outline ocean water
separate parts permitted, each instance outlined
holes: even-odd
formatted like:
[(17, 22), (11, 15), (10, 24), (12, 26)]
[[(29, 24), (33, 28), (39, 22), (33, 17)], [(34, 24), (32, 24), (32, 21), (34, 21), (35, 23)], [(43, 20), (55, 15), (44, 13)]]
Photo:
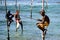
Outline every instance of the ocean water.
[[(34, 20), (34, 19), (40, 19), (41, 18), (41, 15), (39, 13), (41, 9), (41, 3), (33, 3), (32, 16), (34, 19), (31, 19), (30, 16), (31, 15), (30, 10), (31, 9), (31, 6), (29, 2), (28, 3), (25, 2), (25, 3), (20, 3), (20, 16), (23, 23), (23, 27), (24, 29), (23, 29), (23, 35), (21, 34), (21, 28), (19, 28), (18, 32), (16, 32), (16, 23), (15, 23), (15, 19), (14, 22), (12, 22), (11, 26), (10, 26), (10, 32), (9, 32), (10, 33), (10, 40), (42, 40), (42, 31), (37, 28), (36, 24), (38, 21)], [(48, 4), (48, 8), (45, 8), (45, 11), (46, 11), (46, 15), (48, 15), (50, 19), (50, 24), (47, 29), (48, 29), (47, 34), (45, 40), (60, 40), (60, 4), (57, 3), (50, 3)], [(6, 12), (5, 12), (6, 10), (5, 9), (4, 3), (2, 5), (0, 5), (0, 40), (9, 40), (7, 39), (8, 36), (7, 36), (7, 25), (6, 25), (6, 19), (5, 19)], [(15, 8), (15, 4), (11, 2), (11, 3), (9, 2), (9, 5), (7, 1), (7, 8), (8, 10), (11, 10), (11, 13), (14, 14), (16, 10), (16, 8)], [(18, 3), (18, 7), (19, 7), (19, 3)], [(18, 10), (19, 8), (17, 8)], [(13, 19), (14, 19), (14, 18)]]

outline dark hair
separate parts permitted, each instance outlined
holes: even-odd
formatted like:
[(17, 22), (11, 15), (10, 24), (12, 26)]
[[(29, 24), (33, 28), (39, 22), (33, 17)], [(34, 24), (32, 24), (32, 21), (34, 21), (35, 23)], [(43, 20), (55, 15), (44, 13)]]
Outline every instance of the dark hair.
[(45, 11), (43, 10), (41, 10), (40, 13), (43, 17), (45, 15)]
[(16, 12), (19, 12), (19, 10), (16, 10)]
[(10, 15), (10, 10), (6, 13), (9, 13)]
[(45, 15), (45, 10), (41, 10), (40, 13), (44, 13)]

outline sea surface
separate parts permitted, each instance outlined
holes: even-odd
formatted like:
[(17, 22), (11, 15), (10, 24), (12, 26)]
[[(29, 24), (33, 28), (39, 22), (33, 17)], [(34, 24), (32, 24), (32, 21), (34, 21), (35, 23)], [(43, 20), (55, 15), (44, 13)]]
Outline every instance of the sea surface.
[[(36, 24), (38, 21), (34, 19), (40, 19), (42, 17), (39, 12), (41, 11), (42, 7), (41, 3), (35, 2), (33, 2), (32, 9), (32, 15), (33, 19), (30, 18), (31, 12), (31, 7), (30, 2), (26, 2), (20, 1), (22, 2), (18, 2), (17, 9), (19, 9), (20, 11), (20, 15), (23, 25), (23, 34), (21, 34), (21, 27), (19, 28), (17, 32), (16, 31), (16, 23), (14, 18), (13, 17), (14, 22), (11, 23), (10, 28), (10, 33), (9, 31), (10, 35), (9, 33), (10, 37), (10, 40), (42, 40), (42, 31), (41, 30), (37, 28)], [(45, 39), (46, 40), (60, 40), (60, 4), (56, 3), (48, 3), (47, 7), (45, 4), (45, 9), (46, 13), (45, 14), (49, 16), (50, 20), (50, 24), (47, 29), (48, 29)], [(4, 2), (1, 4), (0, 5), (0, 40), (8, 40), (7, 37), (8, 37), (7, 30), (7, 25), (6, 22), (7, 24), (6, 19), (5, 17), (6, 13)], [(8, 1), (7, 4), (7, 10), (10, 10), (12, 14), (15, 14), (16, 12), (16, 6), (14, 1), (10, 1), (12, 2)], [(20, 7), (20, 9), (18, 8)], [(20, 6), (19, 6), (19, 5), (20, 5)]]

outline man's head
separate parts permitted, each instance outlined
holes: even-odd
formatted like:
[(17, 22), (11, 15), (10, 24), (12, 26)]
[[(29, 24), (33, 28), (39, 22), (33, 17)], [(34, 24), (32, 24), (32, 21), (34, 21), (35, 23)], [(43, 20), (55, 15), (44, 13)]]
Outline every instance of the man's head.
[(43, 10), (41, 10), (40, 13), (42, 16), (45, 16), (45, 11)]
[(16, 10), (16, 13), (19, 14), (19, 10)]
[(8, 14), (10, 14), (10, 10), (9, 9)]

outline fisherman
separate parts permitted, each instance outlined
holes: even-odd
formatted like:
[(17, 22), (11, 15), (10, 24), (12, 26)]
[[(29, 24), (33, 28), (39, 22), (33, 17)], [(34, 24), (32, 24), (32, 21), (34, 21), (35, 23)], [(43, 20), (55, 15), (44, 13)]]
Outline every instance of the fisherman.
[(7, 22), (7, 26), (11, 26), (10, 25), (13, 21), (13, 19), (11, 19), (15, 16), (9, 12), (11, 11), (9, 10), (6, 15)]
[(43, 9), (40, 14), (41, 14), (42, 18), (43, 19), (38, 19), (39, 22), (36, 24), (38, 28), (44, 32), (45, 31), (47, 31), (47, 29), (46, 29), (49, 24), (50, 24), (50, 20), (48, 16), (46, 14), (45, 16), (45, 11)]
[(16, 27), (17, 25), (16, 30), (17, 31), (19, 27), (19, 23), (21, 25), (21, 29), (23, 33), (23, 25), (19, 14), (19, 10), (16, 10), (15, 18), (16, 22)]

